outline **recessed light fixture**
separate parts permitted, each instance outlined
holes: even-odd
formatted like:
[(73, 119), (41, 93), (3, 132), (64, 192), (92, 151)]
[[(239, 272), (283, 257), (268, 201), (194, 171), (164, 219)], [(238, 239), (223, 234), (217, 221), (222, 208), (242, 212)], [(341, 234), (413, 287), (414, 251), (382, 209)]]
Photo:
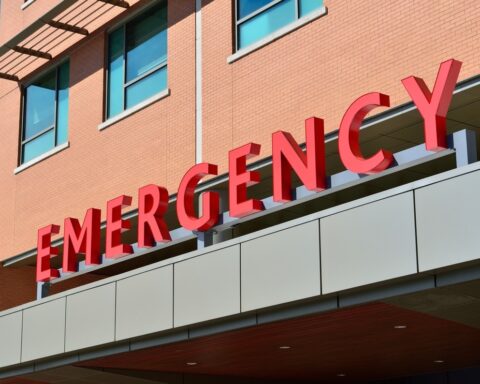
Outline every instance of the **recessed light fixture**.
[(291, 346), (285, 345), (281, 346), (280, 345), (279, 349), (284, 350), (292, 349), (291, 348)]
[(195, 366), (199, 363), (195, 362), (187, 362), (186, 365), (191, 366)]
[(396, 325), (395, 324), (394, 329), (405, 329), (408, 327), (405, 325)]
[(337, 377), (346, 377), (346, 374), (344, 373), (341, 373), (337, 374)]
[(441, 364), (445, 362), (444, 360), (434, 360), (434, 363)]

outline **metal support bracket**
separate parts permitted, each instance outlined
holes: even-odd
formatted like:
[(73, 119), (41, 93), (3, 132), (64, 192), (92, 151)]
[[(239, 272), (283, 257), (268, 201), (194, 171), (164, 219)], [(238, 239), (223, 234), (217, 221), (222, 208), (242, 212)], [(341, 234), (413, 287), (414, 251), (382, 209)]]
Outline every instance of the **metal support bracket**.
[(197, 249), (202, 249), (209, 246), (213, 245), (213, 233), (212, 231), (209, 231), (205, 232), (198, 232), (196, 233), (197, 237)]
[(97, 0), (99, 1), (116, 6), (124, 8), (129, 8), (130, 4), (123, 0)]
[(19, 80), (19, 78), (17, 76), (5, 73), (0, 73), (0, 78), (4, 79), (18, 82)]
[(37, 57), (45, 59), (50, 60), (52, 59), (52, 55), (48, 53), (32, 49), (19, 46), (16, 46), (11, 49), (19, 53)]
[(476, 136), (476, 132), (469, 130), (461, 130), (463, 131), (458, 131), (448, 136), (448, 144), (449, 148), (455, 149), (457, 167), (464, 166), (475, 162), (478, 160), (477, 149)]
[(38, 282), (37, 285), (37, 300), (39, 300), (43, 298), (48, 296), (49, 294), (50, 287), (50, 283)]
[(87, 36), (89, 35), (89, 31), (87, 29), (68, 24), (53, 20), (47, 22), (48, 25), (54, 28), (63, 30)]

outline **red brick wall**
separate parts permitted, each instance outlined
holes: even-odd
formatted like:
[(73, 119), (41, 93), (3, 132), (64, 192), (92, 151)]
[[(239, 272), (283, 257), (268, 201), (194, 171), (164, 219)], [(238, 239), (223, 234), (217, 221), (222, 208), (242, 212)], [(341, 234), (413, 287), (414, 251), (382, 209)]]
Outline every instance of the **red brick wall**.
[(20, 93), (18, 87), (7, 81), (0, 81), (0, 97), (2, 148), (0, 152), (0, 197), (4, 203), (0, 213), (0, 259), (4, 259), (35, 247), (37, 228), (51, 223), (62, 224), (65, 217), (78, 217), (82, 219), (86, 209), (90, 207), (99, 207), (105, 212), (106, 201), (120, 194), (128, 194), (136, 197), (137, 188), (149, 183), (157, 183), (165, 186), (174, 192), (184, 170), (195, 162), (195, 25), (194, 2), (187, 0), (178, 0), (169, 4), (168, 63), (168, 85), (171, 90), (171, 95), (161, 100), (102, 131), (98, 131), (97, 126), (102, 122), (104, 93), (104, 47), (106, 35), (102, 32), (93, 36), (70, 52), (71, 82), (69, 105), (69, 148), (15, 175), (13, 171), (17, 165), (20, 109)]
[(267, 156), (270, 152), (270, 133), (280, 129), (290, 131), (300, 141), (304, 141), (304, 119), (313, 115), (324, 118), (327, 132), (336, 129), (346, 108), (359, 96), (366, 92), (379, 91), (391, 95), (392, 106), (408, 101), (408, 96), (400, 81), (404, 77), (414, 74), (424, 78), (429, 85), (433, 84), (440, 62), (453, 57), (464, 62), (460, 78), (464, 79), (479, 73), (480, 57), (480, 2), (473, 0), (450, 1), (446, 0), (431, 1), (417, 0), (404, 1), (364, 0), (324, 0), (329, 14), (228, 65), (226, 59), (232, 52), (232, 24), (229, 16), (232, 0), (215, 0), (208, 3), (203, 9), (204, 107), (204, 159), (222, 164), (225, 171), (226, 150), (253, 140), (262, 144), (262, 155)]
[(27, 302), (33, 301), (36, 297), (35, 268), (31, 267), (9, 268), (4, 268), (0, 266), (0, 311), (20, 305)]
[[(363, 92), (380, 91), (391, 95), (392, 107), (409, 100), (399, 80), (412, 74), (424, 77), (431, 86), (441, 61), (453, 57), (464, 62), (461, 80), (477, 74), (480, 61), (480, 3), (475, 0), (386, 2), (382, 0), (325, 0), (330, 13), (230, 65), (226, 59), (232, 52), (231, 0), (204, 0), (203, 16), (203, 159), (220, 165), (225, 172), (228, 149), (252, 141), (262, 144), (262, 156), (270, 155), (270, 136), (273, 131), (283, 129), (292, 132), (299, 141), (303, 141), (303, 120), (312, 115), (325, 118), (327, 132), (336, 129), (347, 106)], [(0, 154), (0, 197), (3, 204), (0, 214), (0, 260), (35, 247), (37, 228), (50, 223), (62, 224), (66, 216), (83, 217), (85, 210), (92, 206), (104, 209), (107, 200), (123, 193), (135, 196), (137, 188), (148, 183), (159, 183), (175, 193), (181, 175), (195, 162), (195, 20), (193, 0), (169, 1), (168, 70), (170, 96), (101, 132), (96, 127), (102, 122), (105, 33), (98, 33), (70, 52), (71, 73), (69, 138), (70, 148), (16, 175), (12, 173), (17, 163), (20, 93), (13, 83), (0, 80), (0, 97), (2, 150)], [(20, 0), (2, 1), (0, 35), (3, 40), (18, 26)], [(39, 0), (24, 12), (37, 12), (34, 7), (55, 2)]]

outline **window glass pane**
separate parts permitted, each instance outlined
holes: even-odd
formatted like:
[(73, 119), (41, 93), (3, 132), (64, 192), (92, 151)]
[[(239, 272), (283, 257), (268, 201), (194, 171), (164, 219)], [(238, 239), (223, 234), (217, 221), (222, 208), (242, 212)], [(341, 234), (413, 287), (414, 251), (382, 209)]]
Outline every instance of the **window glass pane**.
[(149, 98), (166, 89), (167, 85), (167, 67), (163, 67), (163, 68), (153, 73), (141, 80), (133, 84), (127, 88), (126, 99), (127, 97), (127, 108), (130, 108)]
[(239, 48), (243, 48), (254, 43), (259, 40), (275, 31), (292, 22), (296, 19), (295, 10), (296, 0), (285, 0), (277, 5), (246, 21), (239, 26)]
[(53, 126), (55, 121), (55, 108), (56, 86), (56, 71), (53, 71), (26, 88), (25, 99), (25, 123), (23, 139), (27, 139), (47, 128)]
[(300, 17), (302, 17), (310, 13), (311, 12), (320, 8), (323, 6), (323, 0), (300, 0)]
[(107, 117), (111, 117), (117, 115), (123, 111), (123, 56), (124, 28), (122, 27), (110, 34), (108, 44), (108, 63), (109, 61), (108, 70), (108, 96)]
[(58, 145), (67, 142), (68, 138), (68, 109), (69, 87), (69, 64), (68, 62), (61, 65), (58, 70), (58, 75), (59, 77), (58, 82), (59, 86), (58, 91), (58, 100), (57, 123), (57, 139), (56, 144)]
[(167, 14), (165, 5), (163, 5), (147, 12), (146, 16), (127, 24), (126, 38), (127, 64), (127, 82), (152, 69), (167, 59), (167, 31), (166, 26)]
[(272, 2), (272, 0), (238, 0), (238, 16), (237, 14), (238, 20), (239, 20), (247, 16), (257, 10)]
[(54, 148), (55, 144), (54, 129), (52, 129), (24, 145), (23, 150), (23, 156), (22, 163), (28, 162), (33, 159)]
[(124, 26), (111, 33), (109, 37), (109, 57), (108, 80), (108, 96), (107, 117), (115, 116), (124, 110), (124, 104), (123, 97), (124, 91), (123, 87), (124, 81), (124, 72), (123, 68), (124, 64), (124, 58), (123, 54), (124, 44)]

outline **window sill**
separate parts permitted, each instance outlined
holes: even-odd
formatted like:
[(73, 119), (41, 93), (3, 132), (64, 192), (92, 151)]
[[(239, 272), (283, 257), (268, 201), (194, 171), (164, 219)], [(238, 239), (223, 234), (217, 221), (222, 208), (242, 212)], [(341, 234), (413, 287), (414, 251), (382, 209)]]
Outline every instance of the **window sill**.
[(113, 117), (108, 119), (99, 125), (98, 126), (98, 130), (101, 131), (130, 116), (141, 110), (158, 101), (170, 95), (170, 89), (165, 89), (167, 90), (161, 92), (154, 96), (133, 107), (128, 109)]
[(14, 173), (15, 175), (36, 164), (62, 151), (69, 147), (69, 142), (66, 142), (66, 143), (59, 145), (47, 152), (33, 159), (28, 162), (21, 165), (14, 169)]
[(227, 58), (227, 63), (230, 64), (251, 53), (261, 48), (303, 26), (327, 14), (327, 7), (323, 7), (318, 9), (288, 25), (274, 32), (253, 44), (238, 51)]
[(37, 0), (29, 0), (25, 2), (21, 5), (21, 10), (23, 10), (30, 6), (30, 5), (36, 1)]

